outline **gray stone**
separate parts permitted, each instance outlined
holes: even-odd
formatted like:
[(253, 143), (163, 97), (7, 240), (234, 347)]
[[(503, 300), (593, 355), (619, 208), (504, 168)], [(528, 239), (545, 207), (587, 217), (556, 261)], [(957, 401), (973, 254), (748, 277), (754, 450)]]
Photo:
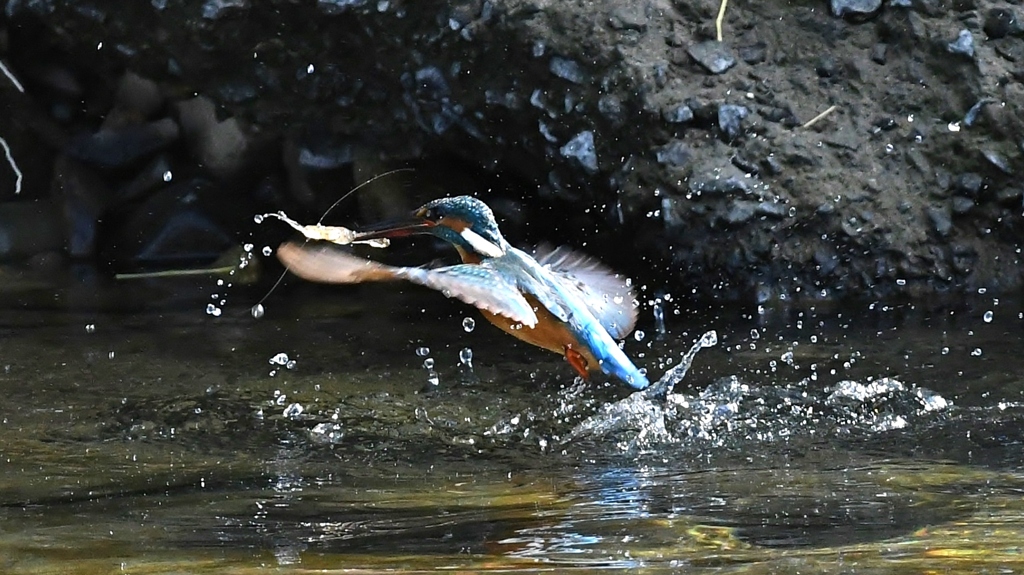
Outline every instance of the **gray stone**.
[(713, 74), (719, 74), (723, 73), (735, 65), (736, 61), (730, 50), (724, 43), (711, 40), (692, 45), (688, 50), (689, 55), (700, 65)]
[(598, 111), (606, 118), (617, 123), (622, 121), (624, 117), (624, 111), (620, 98), (614, 95), (607, 94), (600, 97), (598, 101)]
[(685, 143), (679, 140), (673, 140), (656, 150), (656, 158), (659, 163), (672, 166), (683, 166), (688, 163), (692, 155)]
[(595, 148), (593, 131), (582, 131), (560, 148), (560, 152), (563, 157), (574, 159), (589, 172), (596, 172), (598, 169), (598, 161)]
[(729, 209), (723, 217), (725, 221), (731, 224), (739, 224), (750, 220), (755, 214), (758, 204), (757, 202), (742, 200), (737, 200), (731, 203)]
[(926, 209), (926, 213), (928, 218), (931, 223), (933, 228), (941, 237), (948, 237), (952, 230), (952, 222), (949, 214), (946, 210), (932, 206)]
[(647, 6), (645, 2), (625, 2), (620, 6), (612, 10), (609, 15), (608, 23), (611, 28), (619, 31), (630, 30), (640, 32), (646, 31), (648, 25)]
[(972, 172), (968, 172), (956, 176), (953, 185), (956, 192), (972, 197), (977, 197), (984, 185), (984, 181), (981, 175)]
[(586, 76), (579, 64), (573, 60), (557, 56), (553, 56), (549, 63), (549, 69), (551, 73), (558, 77), (573, 83), (582, 84), (586, 81)]
[(748, 177), (733, 166), (730, 165), (713, 173), (697, 174), (690, 178), (689, 185), (690, 191), (696, 194), (722, 195), (727, 194), (745, 194), (751, 191)]
[(970, 58), (974, 57), (974, 43), (972, 34), (968, 30), (964, 29), (959, 32), (957, 39), (947, 44), (947, 50), (951, 53), (966, 56)]
[(990, 39), (997, 39), (1002, 38), (1008, 35), (1019, 33), (1022, 28), (1013, 10), (1009, 8), (991, 8), (986, 14), (983, 30)]
[(830, 6), (833, 15), (837, 17), (864, 17), (872, 15), (880, 9), (882, 4), (882, 0), (830, 0)]
[(753, 65), (764, 62), (767, 58), (767, 45), (763, 42), (757, 42), (752, 44), (739, 47), (738, 52), (740, 59), (741, 59), (748, 64)]
[(662, 111), (662, 116), (665, 121), (671, 123), (684, 123), (692, 121), (694, 118), (694, 114), (691, 108), (686, 105), (683, 104), (667, 108)]
[(742, 135), (742, 121), (749, 115), (749, 111), (746, 107), (738, 105), (722, 104), (718, 110), (718, 121), (719, 127), (729, 140), (733, 140)]
[(976, 205), (974, 200), (970, 198), (961, 196), (954, 196), (951, 203), (952, 213), (960, 215), (964, 214), (969, 211)]
[(208, 0), (203, 4), (202, 11), (203, 18), (213, 20), (219, 19), (231, 10), (249, 8), (249, 0)]
[(1012, 175), (1013, 171), (1005, 157), (993, 150), (984, 150), (983, 155), (988, 162), (1005, 174)]

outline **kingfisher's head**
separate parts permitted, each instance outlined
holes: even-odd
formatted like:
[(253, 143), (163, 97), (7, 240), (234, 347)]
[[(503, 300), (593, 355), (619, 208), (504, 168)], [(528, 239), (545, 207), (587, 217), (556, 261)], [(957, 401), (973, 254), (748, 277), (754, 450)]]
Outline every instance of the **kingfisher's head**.
[(391, 238), (417, 234), (431, 234), (452, 243), (462, 252), (485, 257), (497, 257), (504, 254), (506, 243), (499, 230), (492, 211), (484, 202), (470, 196), (458, 196), (436, 199), (426, 204), (415, 211), (411, 220), (395, 223), (386, 223), (368, 228), (359, 234), (360, 239)]

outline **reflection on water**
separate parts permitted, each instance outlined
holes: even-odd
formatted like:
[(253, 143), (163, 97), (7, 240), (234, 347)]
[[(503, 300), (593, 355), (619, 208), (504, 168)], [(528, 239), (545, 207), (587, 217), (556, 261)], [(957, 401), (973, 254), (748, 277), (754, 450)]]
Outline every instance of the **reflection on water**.
[(390, 307), (397, 293), (312, 289), (268, 301), (262, 319), (252, 318), (249, 295), (216, 293), (220, 316), (207, 315), (208, 286), (194, 282), (157, 305), (134, 293), (94, 293), (50, 299), (18, 294), (6, 298), (0, 321), (0, 391), (0, 573), (144, 573), (355, 572), (598, 570), (776, 572), (1007, 572), (1024, 568), (1024, 408), (1019, 361), (1024, 323), (1017, 303), (984, 301), (970, 307), (860, 306), (835, 309), (717, 310), (679, 313), (659, 299), (645, 337), (627, 340), (625, 349), (653, 374), (674, 373), (648, 391), (636, 393), (614, 382), (579, 383), (560, 359), (517, 343), (489, 327), (466, 328), (466, 308), (415, 294)]

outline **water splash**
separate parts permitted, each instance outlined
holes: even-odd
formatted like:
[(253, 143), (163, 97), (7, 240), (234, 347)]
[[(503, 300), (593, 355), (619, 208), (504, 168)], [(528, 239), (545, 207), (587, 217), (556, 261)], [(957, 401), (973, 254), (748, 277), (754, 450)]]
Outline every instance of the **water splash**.
[(567, 443), (584, 436), (600, 437), (614, 432), (626, 430), (636, 430), (636, 434), (627, 449), (631, 449), (636, 445), (672, 441), (673, 437), (666, 426), (666, 399), (675, 387), (686, 375), (697, 353), (702, 349), (716, 345), (718, 340), (716, 331), (707, 332), (693, 345), (676, 366), (669, 370), (656, 382), (646, 389), (634, 393), (620, 401), (604, 405), (594, 414), (576, 426), (569, 434), (563, 443)]

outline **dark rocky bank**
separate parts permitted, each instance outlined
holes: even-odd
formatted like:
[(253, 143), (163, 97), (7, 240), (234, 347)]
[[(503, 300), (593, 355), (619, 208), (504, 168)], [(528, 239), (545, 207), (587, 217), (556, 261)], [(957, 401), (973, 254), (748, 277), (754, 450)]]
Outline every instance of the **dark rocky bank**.
[[(0, 160), (0, 262), (45, 270), (71, 259), (118, 271), (171, 266), (211, 257), (260, 235), (252, 214), (282, 208), (311, 222), (353, 182), (397, 166), (416, 166), (405, 197), (360, 195), (363, 213), (408, 208), (437, 193), (476, 192), (502, 214), (514, 239), (567, 243), (591, 252), (650, 286), (666, 285), (678, 296), (752, 300), (911, 296), (984, 290), (993, 294), (1019, 289), (1024, 278), (1024, 8), (1019, 3), (978, 0), (835, 0), (827, 2), (733, 2), (725, 12), (722, 43), (715, 40), (718, 1), (556, 1), (234, 0), (125, 2), (113, 0), (10, 0), (0, 3), (0, 61), (10, 73), (0, 79), (0, 130), (23, 176), (19, 195), (14, 169)], [(361, 215), (341, 211), (343, 223), (354, 224)]]

